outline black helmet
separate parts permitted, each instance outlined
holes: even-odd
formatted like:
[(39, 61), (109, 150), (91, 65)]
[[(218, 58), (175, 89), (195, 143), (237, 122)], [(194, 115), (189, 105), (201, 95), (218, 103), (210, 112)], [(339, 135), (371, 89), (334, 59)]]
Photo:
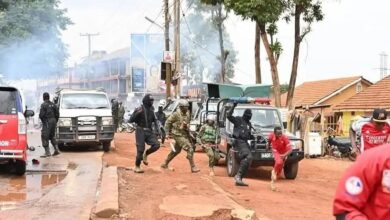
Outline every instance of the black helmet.
[(43, 93), (43, 100), (50, 100), (50, 96), (48, 92), (44, 92), (46, 93)]

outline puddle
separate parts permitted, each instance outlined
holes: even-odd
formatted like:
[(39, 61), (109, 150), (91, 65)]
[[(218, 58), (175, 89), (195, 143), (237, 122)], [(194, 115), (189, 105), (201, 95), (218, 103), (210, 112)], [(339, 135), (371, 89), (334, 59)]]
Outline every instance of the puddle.
[(28, 173), (24, 176), (5, 176), (0, 177), (0, 211), (2, 210), (15, 208), (16, 204), (21, 202), (28, 201), (40, 198), (47, 192), (49, 188), (54, 186), (63, 180), (66, 176), (67, 172), (63, 172), (59, 173)]

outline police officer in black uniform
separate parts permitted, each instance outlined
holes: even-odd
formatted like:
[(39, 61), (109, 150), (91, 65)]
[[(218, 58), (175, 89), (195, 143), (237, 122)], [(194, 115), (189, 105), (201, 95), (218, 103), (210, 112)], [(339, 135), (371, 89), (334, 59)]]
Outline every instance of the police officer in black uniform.
[[(158, 141), (157, 137), (152, 128), (152, 124), (157, 125), (157, 120), (154, 113), (153, 103), (154, 99), (150, 94), (146, 94), (142, 101), (143, 105), (135, 109), (130, 119), (130, 123), (137, 123), (136, 134), (136, 141), (137, 153), (134, 173), (142, 173), (144, 172), (140, 167), (142, 160), (145, 165), (148, 165), (147, 156), (159, 149), (160, 145)], [(145, 151), (145, 142), (152, 147)]]
[(41, 104), (39, 117), (42, 123), (41, 137), (42, 143), (43, 146), (45, 150), (45, 154), (40, 157), (47, 157), (51, 156), (49, 146), (49, 140), (54, 147), (54, 151), (53, 156), (60, 154), (55, 136), (56, 127), (59, 117), (59, 112), (57, 107), (54, 103), (50, 101), (50, 97), (49, 93), (45, 92), (43, 95), (43, 101), (45, 101)]
[(242, 181), (243, 175), (244, 177), (247, 172), (253, 159), (248, 140), (254, 139), (252, 133), (251, 135), (251, 130), (252, 126), (250, 122), (252, 117), (252, 113), (251, 109), (246, 109), (242, 117), (237, 116), (233, 116), (234, 109), (237, 105), (237, 103), (234, 103), (232, 108), (227, 112), (227, 117), (229, 121), (234, 124), (233, 135), (235, 139), (234, 148), (238, 149), (240, 161), (240, 164), (238, 172), (234, 178), (236, 186), (249, 186)]

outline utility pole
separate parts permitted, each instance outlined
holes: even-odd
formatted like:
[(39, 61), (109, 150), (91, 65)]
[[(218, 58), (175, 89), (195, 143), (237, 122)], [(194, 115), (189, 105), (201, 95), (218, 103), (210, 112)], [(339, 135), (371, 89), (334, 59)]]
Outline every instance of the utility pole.
[[(175, 50), (175, 73), (176, 77), (178, 77), (181, 71), (180, 54), (180, 8), (181, 8), (180, 4), (180, 0), (174, 0), (174, 14), (175, 20), (174, 18), (175, 36), (174, 40)], [(180, 90), (181, 82), (180, 84), (181, 79), (180, 76), (177, 80), (177, 84), (175, 90), (175, 96), (178, 97), (180, 96)]]
[[(164, 0), (164, 7), (165, 23), (164, 28), (165, 46), (165, 51), (169, 51), (170, 50), (169, 41), (169, 22), (169, 0)], [(171, 76), (172, 78), (171, 69), (171, 65), (169, 64), (167, 65), (165, 82), (166, 84), (166, 97), (168, 100), (171, 96)]]
[(88, 57), (92, 56), (91, 55), (91, 37), (96, 36), (100, 35), (98, 34), (100, 33), (93, 33), (95, 34), (87, 33), (85, 34), (80, 34), (80, 36), (84, 36), (88, 38)]

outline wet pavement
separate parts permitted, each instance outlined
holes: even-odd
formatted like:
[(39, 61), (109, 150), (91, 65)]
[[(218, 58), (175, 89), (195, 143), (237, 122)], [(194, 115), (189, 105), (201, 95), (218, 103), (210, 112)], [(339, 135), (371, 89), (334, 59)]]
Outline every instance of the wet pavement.
[[(29, 132), (29, 145), (35, 147), (35, 151), (28, 153), (27, 174), (23, 176), (17, 176), (0, 169), (0, 219), (18, 219), (89, 219), (91, 210), (93, 208), (96, 197), (97, 189), (102, 167), (102, 156), (103, 152), (98, 150), (90, 151), (81, 149), (76, 152), (63, 152), (58, 156), (46, 158), (40, 158), (44, 151), (42, 147), (38, 147), (40, 144), (40, 132)], [(38, 160), (39, 164), (33, 164), (32, 159)]]

